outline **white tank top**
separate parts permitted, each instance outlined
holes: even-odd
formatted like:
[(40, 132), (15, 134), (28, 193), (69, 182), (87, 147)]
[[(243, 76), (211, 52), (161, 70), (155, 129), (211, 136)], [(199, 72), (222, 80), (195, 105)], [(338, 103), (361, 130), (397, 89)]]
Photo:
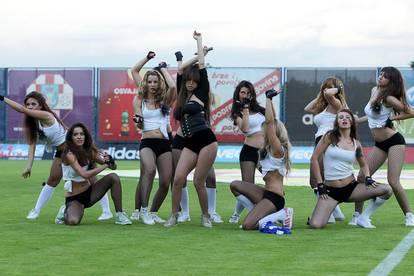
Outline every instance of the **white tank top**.
[(165, 138), (168, 139), (168, 134), (167, 130), (169, 123), (169, 116), (164, 116), (161, 111), (161, 108), (153, 109), (148, 109), (146, 106), (145, 102), (143, 102), (142, 107), (143, 105), (142, 112), (144, 120), (144, 127), (143, 132), (145, 132), (159, 129)]
[[(78, 182), (82, 182), (86, 180), (85, 179), (77, 174), (73, 168), (69, 165), (64, 165), (62, 162), (62, 169), (64, 184), (64, 190), (68, 192), (72, 192), (72, 181)], [(85, 170), (89, 169), (88, 168), (88, 165), (81, 167)]]
[(376, 112), (372, 109), (370, 101), (369, 103), (365, 106), (364, 110), (368, 118), (368, 122), (369, 128), (383, 128), (385, 125), (387, 120), (390, 116), (394, 108), (390, 107), (386, 107), (382, 102), (380, 105), (380, 111)]
[(324, 169), (324, 176), (326, 180), (336, 180), (343, 179), (353, 174), (353, 164), (356, 159), (356, 149), (357, 147), (355, 139), (354, 141), (354, 150), (346, 150), (334, 145), (329, 145), (325, 152), (323, 159)]
[(316, 131), (315, 138), (316, 138), (323, 135), (327, 133), (328, 131), (333, 129), (336, 116), (336, 114), (330, 113), (325, 110), (320, 113), (314, 116), (314, 123), (317, 127), (317, 133)]
[(260, 162), (263, 178), (267, 173), (271, 171), (278, 171), (280, 175), (285, 176), (286, 176), (287, 172), (287, 170), (285, 166), (285, 156), (278, 158), (273, 157), (270, 153), (267, 153), (265, 158), (258, 161)]
[(246, 136), (250, 136), (256, 133), (261, 132), (261, 127), (264, 121), (265, 121), (265, 117), (264, 115), (260, 113), (255, 113), (257, 114), (249, 115), (249, 124), (247, 132), (245, 134)]
[(46, 137), (46, 143), (51, 146), (58, 146), (64, 143), (65, 143), (66, 131), (64, 127), (54, 118), (55, 122), (51, 126), (47, 127), (43, 127), (39, 121), (39, 130), (42, 130), (44, 134)]

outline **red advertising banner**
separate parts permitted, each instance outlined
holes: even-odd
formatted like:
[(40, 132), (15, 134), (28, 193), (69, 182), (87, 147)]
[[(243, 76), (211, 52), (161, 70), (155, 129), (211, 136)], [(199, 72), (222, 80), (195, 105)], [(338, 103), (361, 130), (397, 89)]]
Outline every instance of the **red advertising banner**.
[[(278, 88), (281, 83), (281, 68), (208, 68), (208, 72), (210, 85), (214, 98), (211, 113), (211, 123), (213, 130), (216, 134), (219, 142), (242, 142), (244, 138), (239, 132), (230, 119), (230, 114), (234, 89), (241, 80), (247, 80), (253, 83), (255, 87), (259, 103), (264, 106), (265, 102), (264, 92), (268, 89), (275, 87)], [(132, 120), (133, 111), (132, 102), (137, 90), (129, 69), (99, 69), (98, 74), (99, 78), (98, 129), (98, 136), (101, 141), (123, 141), (139, 141), (140, 135)], [(171, 115), (171, 124), (174, 132), (178, 126)], [(176, 76), (176, 69), (173, 68), (168, 70), (174, 79)], [(280, 106), (278, 97), (275, 102), (276, 107)], [(143, 75), (146, 70), (142, 70)]]

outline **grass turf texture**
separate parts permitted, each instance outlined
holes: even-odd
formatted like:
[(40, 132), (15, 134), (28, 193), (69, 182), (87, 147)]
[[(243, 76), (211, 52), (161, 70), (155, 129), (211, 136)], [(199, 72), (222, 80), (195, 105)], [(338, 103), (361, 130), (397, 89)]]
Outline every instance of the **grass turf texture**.
[[(47, 178), (51, 161), (36, 161), (30, 179), (25, 180), (19, 176), (25, 161), (0, 161), (0, 192), (2, 196), (0, 212), (1, 222), (0, 270), (2, 275), (115, 275), (155, 274), (182, 275), (202, 274), (259, 275), (366, 275), (390, 252), (411, 229), (404, 226), (402, 215), (394, 196), (372, 216), (377, 229), (371, 230), (348, 226), (347, 222), (353, 212), (353, 204), (341, 204), (342, 209), (347, 217), (346, 221), (327, 226), (325, 230), (309, 230), (305, 223), (315, 204), (314, 196), (308, 187), (285, 187), (287, 206), (295, 208), (295, 222), (292, 236), (281, 236), (262, 234), (256, 231), (242, 231), (237, 226), (226, 223), (233, 211), (234, 199), (226, 185), (218, 183), (217, 210), (226, 222), (209, 230), (200, 226), (200, 209), (194, 187), (190, 182), (190, 206), (192, 221), (166, 230), (162, 225), (146, 226), (140, 221), (130, 226), (116, 226), (113, 220), (102, 222), (96, 220), (100, 213), (99, 204), (87, 210), (81, 224), (74, 227), (54, 224), (54, 218), (63, 200), (63, 184), (59, 185), (50, 202), (45, 206), (38, 220), (29, 221), (25, 217), (34, 204), (41, 188), (40, 184)], [(121, 178), (123, 186), (123, 196), (124, 209), (130, 214), (134, 206), (134, 197), (137, 179)], [(390, 275), (414, 275), (414, 249), (412, 248)], [(160, 216), (166, 219), (171, 209), (170, 193), (160, 210)], [(119, 162), (119, 169), (137, 169), (137, 162)], [(218, 164), (215, 168), (237, 168), (239, 164)], [(409, 201), (414, 205), (414, 190), (408, 190)], [(155, 181), (152, 195), (158, 185)]]

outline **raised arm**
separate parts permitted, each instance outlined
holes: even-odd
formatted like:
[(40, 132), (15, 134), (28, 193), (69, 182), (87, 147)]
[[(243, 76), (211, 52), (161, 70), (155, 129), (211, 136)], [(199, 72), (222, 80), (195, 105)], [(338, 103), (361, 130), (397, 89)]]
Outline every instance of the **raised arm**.
[(266, 99), (265, 122), (265, 134), (267, 138), (268, 136), (270, 146), (272, 151), (271, 153), (273, 157), (279, 158), (283, 157), (284, 153), (284, 151), (280, 141), (276, 134), (275, 124), (274, 123), (276, 118), (275, 113), (274, 107), (272, 102), (272, 98), (278, 94), (278, 92), (274, 90), (269, 90), (267, 91), (266, 92)]
[(325, 99), (327, 100), (328, 104), (329, 104), (337, 111), (338, 111), (343, 108), (343, 106), (341, 102), (338, 98), (335, 97), (338, 92), (338, 88), (328, 88), (323, 91)]
[(8, 98), (4, 97), (3, 98), (4, 102), (17, 112), (22, 113), (26, 115), (42, 121), (48, 121), (53, 122), (54, 118), (53, 114), (47, 111), (31, 109), (29, 109), (22, 105)]
[(304, 111), (308, 113), (313, 114), (315, 115), (319, 113), (319, 110), (317, 110), (317, 106), (316, 105), (318, 97), (317, 97), (314, 99), (305, 106)]
[(197, 42), (197, 52), (198, 62), (198, 66), (200, 70), (205, 68), (205, 62), (203, 49), (202, 40), (202, 34), (195, 31), (194, 30), (193, 37)]
[[(182, 75), (183, 72), (185, 68), (186, 68), (193, 65), (194, 64), (199, 60), (198, 55), (198, 51), (197, 54), (195, 56), (188, 60), (184, 62), (182, 62), (182, 54), (180, 63), (178, 63), (178, 70), (177, 74)], [(212, 49), (213, 51), (213, 47), (204, 46), (203, 49), (203, 53), (205, 57)], [(182, 52), (177, 52), (176, 55), (177, 57), (177, 53), (181, 53)], [(177, 63), (178, 61), (178, 56), (177, 58)]]
[(139, 73), (140, 71), (149, 60), (155, 57), (155, 53), (151, 51), (149, 51), (146, 57), (145, 57), (139, 61), (133, 66), (131, 70), (132, 76), (134, 80), (136, 85), (139, 86), (142, 79)]
[(160, 70), (165, 80), (167, 85), (168, 85), (168, 89), (165, 95), (164, 99), (164, 103), (169, 106), (171, 106), (175, 100), (176, 96), (177, 87), (176, 86), (173, 79), (169, 73), (166, 67), (167, 67), (167, 63), (163, 62), (159, 64), (159, 66)]

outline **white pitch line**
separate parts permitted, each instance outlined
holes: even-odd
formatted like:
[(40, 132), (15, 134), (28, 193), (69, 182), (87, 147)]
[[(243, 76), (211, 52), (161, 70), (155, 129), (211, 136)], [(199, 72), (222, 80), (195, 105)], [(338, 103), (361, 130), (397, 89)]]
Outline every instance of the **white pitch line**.
[(414, 230), (410, 231), (405, 237), (390, 253), (381, 263), (368, 274), (368, 276), (372, 276), (387, 275), (399, 264), (405, 255), (410, 249), (414, 243)]

